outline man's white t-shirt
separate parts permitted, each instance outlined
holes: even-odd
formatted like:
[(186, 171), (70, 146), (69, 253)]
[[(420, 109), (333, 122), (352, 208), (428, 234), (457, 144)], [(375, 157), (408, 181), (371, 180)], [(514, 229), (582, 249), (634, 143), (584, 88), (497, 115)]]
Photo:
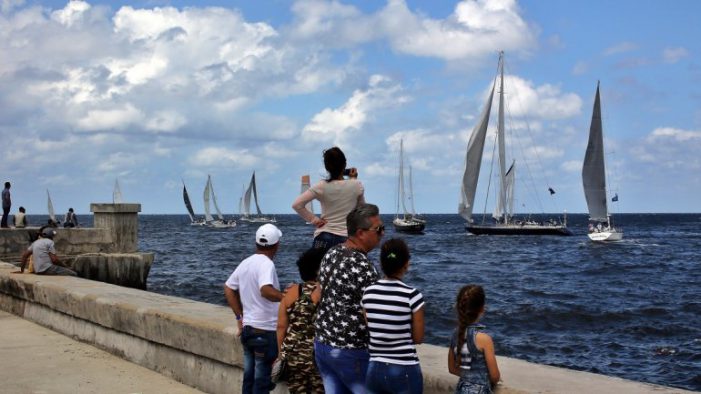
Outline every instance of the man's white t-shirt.
[(279, 290), (279, 282), (273, 261), (263, 254), (254, 254), (241, 262), (225, 283), (226, 286), (233, 290), (238, 290), (243, 310), (243, 325), (270, 331), (276, 331), (279, 302), (273, 302), (262, 297), (260, 289), (266, 285), (270, 285)]

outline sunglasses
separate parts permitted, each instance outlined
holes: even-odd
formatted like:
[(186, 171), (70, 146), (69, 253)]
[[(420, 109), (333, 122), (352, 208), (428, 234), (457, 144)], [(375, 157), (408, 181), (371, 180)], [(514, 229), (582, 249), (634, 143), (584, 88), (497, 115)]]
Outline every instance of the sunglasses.
[(370, 228), (364, 230), (368, 231), (373, 231), (380, 235), (385, 232), (385, 225), (383, 224), (375, 228)]

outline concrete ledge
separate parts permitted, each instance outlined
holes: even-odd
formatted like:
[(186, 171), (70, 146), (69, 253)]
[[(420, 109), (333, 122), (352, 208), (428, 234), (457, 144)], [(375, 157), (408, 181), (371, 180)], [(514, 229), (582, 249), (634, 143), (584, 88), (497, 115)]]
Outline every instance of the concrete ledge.
[[(12, 274), (14, 267), (0, 263), (0, 308), (82, 341), (96, 345), (128, 360), (155, 370), (176, 380), (210, 393), (228, 393), (240, 386), (242, 377), (242, 352), (231, 311), (224, 307), (76, 278)], [(499, 356), (499, 363), (504, 381), (497, 390), (501, 393), (681, 393), (686, 391), (634, 382), (600, 375), (545, 366)], [(426, 393), (444, 393), (453, 391), (457, 378), (447, 373), (447, 348), (421, 344), (419, 350)], [(275, 393), (287, 392), (284, 385), (279, 385)]]

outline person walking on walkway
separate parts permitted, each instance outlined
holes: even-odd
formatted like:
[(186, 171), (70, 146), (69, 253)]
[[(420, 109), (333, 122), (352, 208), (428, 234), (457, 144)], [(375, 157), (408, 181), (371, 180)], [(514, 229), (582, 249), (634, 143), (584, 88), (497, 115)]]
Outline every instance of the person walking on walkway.
[(77, 276), (77, 273), (61, 262), (59, 260), (56, 254), (53, 238), (57, 233), (55, 229), (48, 227), (44, 227), (41, 233), (41, 237), (34, 241), (24, 253), (21, 258), (20, 272), (23, 273), (30, 255), (33, 256), (33, 268), (35, 274), (44, 275), (58, 275)]
[(384, 232), (384, 225), (379, 215), (378, 206), (371, 204), (361, 204), (347, 215), (347, 225), (349, 237), (345, 242), (330, 249), (322, 260), (319, 277), (322, 292), (315, 323), (316, 334), (314, 346), (316, 363), (323, 381), (325, 391), (329, 393), (365, 393), (365, 380), (369, 357), (368, 350), (368, 330), (360, 303), (364, 290), (379, 279), (379, 275), (373, 264), (368, 260), (367, 254), (378, 245)]
[(10, 182), (5, 182), (4, 188), (2, 192), (2, 203), (3, 213), (2, 218), (0, 222), (0, 228), (8, 228), (8, 217), (10, 212), (11, 206), (11, 199), (10, 190), (11, 186)]
[(283, 298), (283, 294), (279, 289), (279, 283), (273, 259), (279, 249), (282, 232), (273, 224), (263, 224), (256, 232), (256, 253), (243, 260), (229, 277), (224, 286), (224, 294), (229, 305), (235, 314), (244, 352), (244, 371), (242, 393), (247, 394), (269, 393), (275, 386), (271, 381), (271, 370), (273, 361), (277, 358), (278, 352), (276, 333), (279, 301)]

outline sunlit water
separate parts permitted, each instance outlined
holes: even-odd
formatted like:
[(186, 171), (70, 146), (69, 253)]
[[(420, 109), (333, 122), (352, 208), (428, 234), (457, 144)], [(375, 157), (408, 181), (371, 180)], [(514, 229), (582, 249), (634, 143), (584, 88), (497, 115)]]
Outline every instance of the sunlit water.
[[(577, 235), (573, 237), (524, 237), (472, 236), (465, 233), (463, 220), (456, 215), (428, 215), (427, 232), (422, 235), (403, 235), (412, 249), (412, 266), (404, 281), (421, 289), (427, 302), (426, 309), (427, 343), (446, 346), (455, 323), (453, 305), (457, 290), (466, 283), (483, 284), (487, 293), (488, 310), (483, 321), (495, 338), (497, 354), (541, 363), (701, 391), (701, 214), (669, 215), (617, 215), (618, 223), (625, 231), (624, 241), (614, 244), (594, 244), (585, 236), (586, 216), (569, 215), (570, 227)], [(189, 226), (185, 215), (141, 215), (139, 236), (140, 250), (156, 252), (156, 258), (149, 277), (149, 291), (225, 305), (222, 289), (223, 283), (239, 262), (254, 251), (253, 235), (258, 225), (242, 224), (233, 229), (217, 229)], [(275, 260), (282, 286), (298, 279), (294, 263), (296, 256), (311, 244), (312, 228), (293, 214), (276, 217), (283, 234), (281, 250)], [(396, 235), (389, 225), (385, 239)], [(376, 262), (378, 256), (375, 250), (369, 256)], [(384, 222), (390, 224), (392, 218), (386, 215)]]

